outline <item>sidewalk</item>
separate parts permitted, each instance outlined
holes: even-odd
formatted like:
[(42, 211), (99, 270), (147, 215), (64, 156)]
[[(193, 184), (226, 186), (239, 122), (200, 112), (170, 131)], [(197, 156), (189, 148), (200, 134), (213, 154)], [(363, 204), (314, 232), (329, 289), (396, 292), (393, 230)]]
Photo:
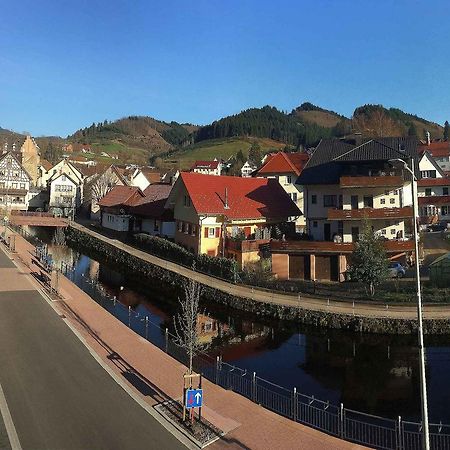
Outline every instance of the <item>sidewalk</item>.
[[(124, 381), (147, 403), (152, 406), (170, 398), (181, 398), (182, 376), (186, 368), (153, 345), (133, 332), (111, 315), (75, 285), (62, 276), (59, 284), (63, 300), (53, 301), (61, 315), (69, 319), (73, 325), (85, 339), (88, 344), (112, 370), (123, 377)], [(362, 447), (338, 439), (301, 425), (271, 412), (233, 392), (224, 390), (205, 379), (204, 384), (205, 400), (204, 417), (227, 433), (224, 437), (208, 447), (212, 449), (226, 448), (233, 449), (354, 449)], [(32, 264), (33, 246), (20, 236), (17, 236), (15, 261), (20, 265), (23, 272), (28, 274), (34, 269)]]
[[(327, 300), (323, 298), (315, 298), (303, 296), (300, 298), (295, 295), (291, 295), (284, 293), (276, 293), (246, 286), (234, 284), (202, 273), (197, 272), (185, 267), (158, 257), (137, 249), (115, 239), (110, 238), (74, 222), (69, 225), (80, 230), (143, 260), (185, 277), (193, 279), (202, 284), (232, 295), (237, 297), (246, 298), (259, 302), (292, 307), (306, 310), (340, 314), (349, 316), (382, 319), (417, 320), (417, 309), (415, 305), (383, 305), (369, 302), (365, 303)], [(424, 320), (443, 320), (450, 319), (450, 305), (424, 305), (423, 310)]]

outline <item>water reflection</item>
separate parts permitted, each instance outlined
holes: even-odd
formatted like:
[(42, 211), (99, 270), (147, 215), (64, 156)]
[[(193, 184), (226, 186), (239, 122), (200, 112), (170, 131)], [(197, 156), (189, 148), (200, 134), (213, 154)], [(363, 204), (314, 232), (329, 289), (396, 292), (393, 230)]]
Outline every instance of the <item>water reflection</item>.
[[(201, 340), (209, 345), (208, 352), (213, 356), (221, 354), (224, 360), (256, 373), (261, 377), (290, 389), (296, 387), (299, 391), (336, 404), (343, 402), (346, 407), (378, 415), (394, 418), (400, 415), (407, 420), (420, 420), (420, 402), (418, 356), (415, 336), (400, 336), (351, 333), (307, 327), (300, 327), (292, 322), (270, 321), (214, 304), (209, 303), (201, 305), (205, 310), (199, 317), (198, 323)], [(160, 280), (143, 280), (135, 277), (119, 267), (92, 259), (67, 247), (56, 248), (50, 245), (50, 250), (55, 261), (68, 263), (75, 267), (75, 282), (81, 286), (85, 276), (101, 284), (103, 289), (127, 307), (131, 307), (163, 329), (167, 328), (173, 332), (173, 316), (178, 311), (177, 292), (161, 285)], [(450, 423), (450, 387), (448, 383), (450, 368), (450, 336), (427, 336), (427, 369), (430, 417), (432, 421)], [(159, 343), (164, 338), (160, 329), (151, 331)], [(40, 229), (39, 234), (46, 242), (50, 242), (49, 234)]]

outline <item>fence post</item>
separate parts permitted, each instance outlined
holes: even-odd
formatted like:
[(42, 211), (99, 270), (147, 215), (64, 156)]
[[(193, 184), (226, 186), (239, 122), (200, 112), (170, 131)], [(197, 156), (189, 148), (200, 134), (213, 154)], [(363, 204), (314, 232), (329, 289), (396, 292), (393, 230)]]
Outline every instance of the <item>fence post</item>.
[(148, 316), (146, 316), (145, 321), (145, 337), (147, 341), (148, 339)]
[(128, 309), (128, 326), (131, 327), (131, 306), (129, 306)]
[(292, 416), (294, 421), (297, 421), (297, 391), (295, 386), (293, 389), (293, 405)]
[(168, 338), (169, 340), (168, 333), (168, 329), (166, 326), (165, 331), (165, 352), (168, 353)]
[(253, 402), (256, 402), (256, 372), (253, 372), (252, 385), (252, 397)]
[(219, 378), (220, 362), (219, 355), (217, 355), (216, 360), (216, 369), (215, 380), (215, 384), (219, 385)]
[(344, 407), (342, 402), (340, 405), (340, 436), (341, 438), (345, 438), (344, 421)]
[(398, 416), (397, 427), (397, 450), (401, 450), (403, 449), (402, 428), (402, 423), (401, 416)]

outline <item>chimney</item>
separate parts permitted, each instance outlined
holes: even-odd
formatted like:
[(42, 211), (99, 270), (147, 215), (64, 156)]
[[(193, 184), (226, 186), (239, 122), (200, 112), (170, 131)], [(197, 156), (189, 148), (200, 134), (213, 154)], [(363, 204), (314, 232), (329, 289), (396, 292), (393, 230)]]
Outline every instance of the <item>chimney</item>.
[(427, 145), (430, 146), (431, 140), (430, 136), (430, 132), (428, 131), (426, 131), (426, 133)]
[(229, 209), (228, 202), (228, 190), (225, 186), (225, 198), (224, 207), (225, 209)]

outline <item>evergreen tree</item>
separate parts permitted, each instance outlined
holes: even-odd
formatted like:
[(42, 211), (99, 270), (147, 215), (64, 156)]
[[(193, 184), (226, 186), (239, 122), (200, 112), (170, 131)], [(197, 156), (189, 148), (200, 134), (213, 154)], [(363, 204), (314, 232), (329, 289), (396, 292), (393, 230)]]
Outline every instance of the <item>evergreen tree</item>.
[(417, 136), (417, 130), (415, 125), (413, 124), (415, 123), (411, 123), (408, 130), (408, 136)]
[(61, 158), (62, 154), (62, 150), (58, 147), (52, 144), (51, 140), (47, 146), (44, 152), (44, 156), (47, 160), (53, 164), (56, 164)]
[(363, 230), (352, 254), (351, 261), (351, 265), (348, 270), (350, 278), (361, 282), (367, 286), (372, 297), (375, 292), (375, 286), (381, 283), (388, 276), (388, 260), (381, 240), (373, 233), (372, 228), (369, 222), (366, 219), (363, 224)]
[(444, 140), (448, 140), (449, 139), (450, 129), (449, 122), (447, 121), (446, 120), (444, 126), (444, 130), (443, 134)]
[(261, 149), (259, 144), (255, 141), (256, 142), (253, 142), (249, 150), (248, 159), (250, 163), (255, 165), (259, 167), (261, 163), (262, 157)]

